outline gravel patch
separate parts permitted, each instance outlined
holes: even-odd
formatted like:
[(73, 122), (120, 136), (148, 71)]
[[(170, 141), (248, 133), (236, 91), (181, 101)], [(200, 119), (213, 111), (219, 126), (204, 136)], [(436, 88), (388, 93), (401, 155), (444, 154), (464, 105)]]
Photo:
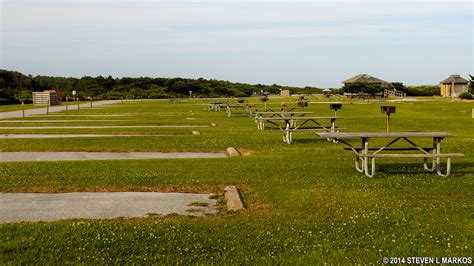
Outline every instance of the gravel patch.
[(176, 214), (192, 216), (199, 216), (217, 213), (216, 200), (210, 199), (207, 194), (187, 193), (130, 192), (74, 192), (72, 193), (12, 193), (0, 194), (0, 222), (45, 221), (52, 221), (68, 219), (88, 218), (97, 219), (108, 219), (122, 217), (146, 217), (152, 215), (163, 215)]

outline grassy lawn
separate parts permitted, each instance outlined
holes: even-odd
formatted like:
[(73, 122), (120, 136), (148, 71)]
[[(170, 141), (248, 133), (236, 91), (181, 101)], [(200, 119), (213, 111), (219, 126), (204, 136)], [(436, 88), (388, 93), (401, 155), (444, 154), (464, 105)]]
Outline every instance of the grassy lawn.
[[(50, 263), (73, 262), (98, 263), (130, 262), (145, 263), (242, 264), (320, 264), (325, 262), (338, 264), (367, 263), (382, 264), (383, 257), (473, 257), (474, 249), (474, 121), (471, 117), (472, 102), (457, 102), (428, 98), (414, 102), (372, 103), (344, 100), (344, 108), (337, 113), (345, 118), (336, 123), (347, 131), (364, 131), (385, 132), (385, 116), (380, 113), (380, 105), (396, 105), (397, 113), (393, 115), (393, 131), (443, 131), (458, 135), (442, 141), (443, 152), (462, 152), (466, 157), (453, 159), (453, 172), (447, 179), (424, 171), (421, 162), (408, 159), (379, 160), (375, 178), (369, 178), (353, 169), (353, 155), (339, 143), (332, 143), (308, 133), (295, 133), (293, 145), (284, 144), (279, 130), (258, 131), (253, 120), (239, 111), (228, 119), (224, 112), (205, 111), (205, 101), (188, 100), (173, 104), (169, 101), (126, 102), (95, 109), (70, 111), (62, 117), (38, 116), (24, 120), (75, 119), (75, 123), (1, 123), (0, 126), (137, 125), (218, 125), (200, 128), (68, 129), (1, 129), (0, 134), (42, 133), (163, 134), (177, 135), (162, 137), (78, 138), (62, 139), (0, 139), (0, 151), (222, 151), (231, 146), (245, 152), (246, 156), (222, 159), (182, 159), (0, 163), (0, 192), (131, 191), (221, 192), (225, 185), (234, 184), (241, 188), (249, 209), (243, 212), (223, 212), (215, 216), (196, 218), (174, 216), (137, 219), (89, 220), (85, 219), (50, 222), (0, 224), (0, 262), (27, 263)], [(313, 103), (305, 109), (319, 115), (332, 115), (333, 111), (328, 108), (329, 99), (309, 99)], [(280, 101), (295, 102), (290, 99), (271, 98), (267, 107), (281, 108)], [(122, 117), (87, 117), (74, 115), (127, 114)], [(116, 122), (80, 122), (89, 119), (131, 120)], [(191, 136), (192, 129), (200, 131), (201, 135)], [(422, 144), (432, 145), (429, 140)]]

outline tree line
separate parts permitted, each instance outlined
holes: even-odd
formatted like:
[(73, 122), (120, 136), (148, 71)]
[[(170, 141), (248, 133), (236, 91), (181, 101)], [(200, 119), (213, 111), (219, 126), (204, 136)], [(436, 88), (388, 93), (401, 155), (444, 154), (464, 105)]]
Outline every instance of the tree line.
[[(245, 97), (270, 93), (277, 94), (283, 89), (289, 89), (291, 94), (318, 94), (324, 91), (320, 88), (308, 86), (304, 87), (292, 87), (275, 84), (271, 85), (238, 83), (229, 81), (200, 78), (196, 79), (176, 78), (128, 77), (118, 78), (98, 76), (97, 77), (85, 76), (80, 78), (70, 77), (58, 77), (25, 75), (19, 72), (0, 69), (0, 104), (11, 104), (23, 101), (32, 102), (32, 92), (47, 90), (62, 90), (62, 96), (72, 98), (72, 91), (76, 91), (76, 97), (83, 99), (91, 97), (96, 100), (115, 99), (149, 99), (195, 97)], [(438, 85), (406, 86), (399, 82), (394, 82), (386, 86), (375, 84), (355, 84), (331, 89), (331, 94), (356, 93), (364, 93), (370, 95), (382, 93), (384, 89), (396, 89), (403, 92), (408, 96), (432, 96), (440, 94), (440, 89)], [(470, 87), (472, 92), (472, 75)]]
[(196, 79), (176, 78), (162, 78), (142, 77), (134, 78), (128, 77), (118, 78), (98, 76), (97, 77), (85, 76), (80, 78), (68, 77), (35, 76), (29, 75), (25, 75), (19, 72), (4, 70), (0, 70), (0, 103), (4, 104), (9, 103), (17, 103), (21, 101), (31, 102), (31, 92), (47, 90), (61, 90), (63, 97), (67, 97), (72, 98), (72, 91), (76, 91), (76, 97), (83, 99), (90, 97), (97, 100), (108, 99), (121, 99), (125, 98), (132, 99), (148, 99), (194, 97), (245, 97), (253, 95), (259, 95), (263, 92), (268, 93), (278, 93), (283, 89), (289, 89), (291, 93), (297, 94), (302, 93), (321, 93), (322, 89), (314, 87), (292, 87), (277, 85), (249, 84), (218, 80), (200, 78)]

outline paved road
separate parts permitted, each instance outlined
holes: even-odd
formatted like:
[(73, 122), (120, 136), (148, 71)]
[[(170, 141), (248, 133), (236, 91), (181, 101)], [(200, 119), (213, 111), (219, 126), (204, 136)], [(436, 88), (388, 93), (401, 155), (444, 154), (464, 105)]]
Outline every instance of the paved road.
[[(167, 215), (175, 213), (182, 215), (200, 216), (206, 214), (217, 214), (216, 200), (209, 199), (208, 194), (182, 193), (133, 192), (76, 192), (72, 193), (12, 193), (0, 194), (0, 222), (41, 221), (51, 221), (67, 219), (88, 218), (99, 218), (107, 219), (121, 217), (145, 217), (152, 214)], [(189, 206), (198, 202), (200, 206)]]
[(226, 158), (226, 153), (206, 153), (184, 152), (172, 152), (168, 153), (156, 152), (0, 152), (0, 162), (15, 162), (38, 161), (65, 161), (88, 160), (117, 160), (130, 159), (134, 160), (139, 159), (171, 159), (194, 158)]
[[(22, 116), (22, 111), (20, 110), (21, 111), (0, 112), (0, 119), (15, 118), (23, 117)], [(25, 110), (25, 116), (29, 116), (42, 114), (46, 114), (47, 107), (43, 107), (42, 108), (38, 108)], [(109, 100), (105, 101), (101, 101), (95, 102), (93, 103), (93, 107), (98, 107), (104, 105), (113, 104), (121, 102), (121, 100)], [(49, 108), (49, 112), (57, 112), (64, 111), (66, 107), (65, 106), (50, 106)], [(85, 104), (80, 104), (80, 108), (89, 108), (90, 110), (90, 103), (83, 103)], [(77, 105), (69, 105), (68, 108), (70, 110), (78, 110)]]

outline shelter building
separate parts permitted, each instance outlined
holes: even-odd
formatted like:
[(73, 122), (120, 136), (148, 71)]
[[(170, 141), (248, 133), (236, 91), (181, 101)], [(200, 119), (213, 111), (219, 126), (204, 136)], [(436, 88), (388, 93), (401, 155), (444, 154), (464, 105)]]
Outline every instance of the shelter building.
[(358, 84), (379, 84), (382, 86), (387, 86), (390, 84), (389, 83), (385, 81), (375, 77), (365, 74), (360, 74), (341, 82), (345, 85)]
[(287, 89), (282, 89), (280, 92), (280, 96), (283, 97), (290, 97), (290, 91)]
[(468, 86), (469, 82), (468, 81), (457, 74), (452, 74), (454, 75), (451, 75), (446, 79), (440, 82), (440, 84), (441, 96), (446, 97), (457, 97), (461, 94), (467, 92), (468, 92)]

